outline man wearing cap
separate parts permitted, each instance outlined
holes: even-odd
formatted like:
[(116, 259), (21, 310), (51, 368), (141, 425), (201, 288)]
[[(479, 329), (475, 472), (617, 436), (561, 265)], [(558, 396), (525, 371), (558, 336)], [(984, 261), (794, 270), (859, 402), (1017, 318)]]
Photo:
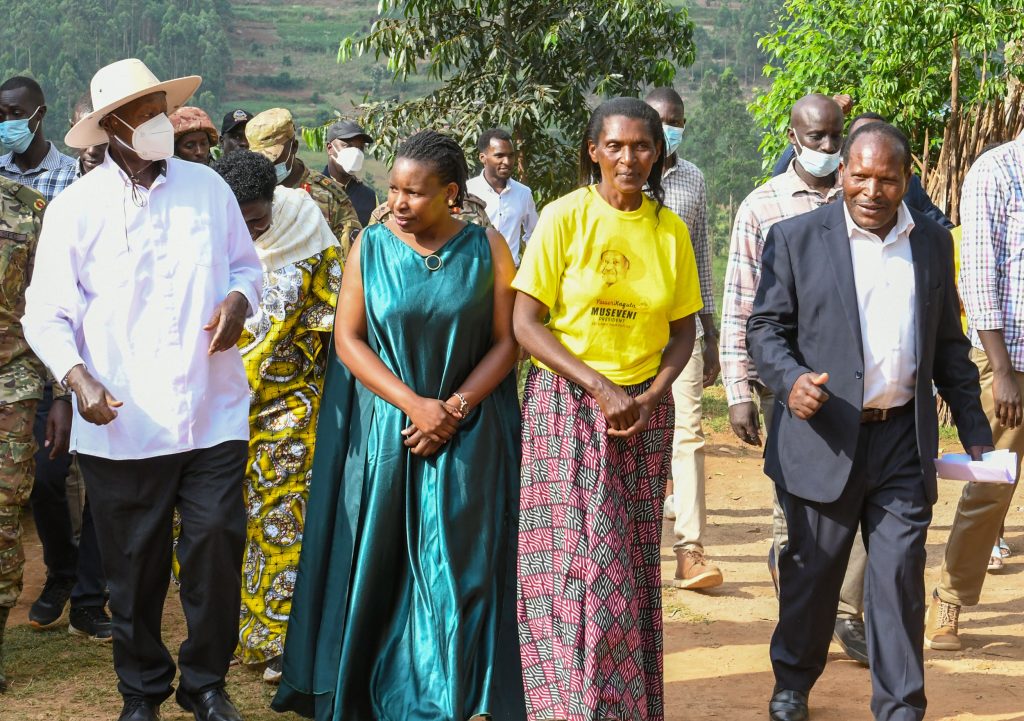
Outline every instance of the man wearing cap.
[(250, 150), (262, 154), (274, 163), (278, 184), (291, 188), (301, 188), (309, 194), (321, 209), (342, 249), (342, 260), (346, 258), (352, 242), (362, 226), (351, 201), (340, 183), (307, 166), (297, 157), (298, 141), (291, 112), (282, 108), (273, 108), (258, 114), (249, 121), (245, 130)]
[(249, 145), (245, 133), (247, 123), (253, 118), (253, 114), (243, 109), (235, 109), (225, 114), (222, 123), (220, 134), (220, 155), (225, 155), (237, 149), (248, 149)]
[(237, 721), (241, 718), (224, 691), (225, 678), (236, 642), (246, 521), (242, 493), (248, 437), (248, 386), (237, 344), (245, 319), (259, 304), (262, 270), (236, 199), (224, 181), (208, 167), (173, 158), (173, 128), (167, 114), (183, 105), (202, 82), (197, 75), (161, 83), (140, 60), (126, 59), (100, 69), (90, 82), (93, 107), (65, 136), (67, 146), (81, 148), (108, 142), (104, 163), (74, 183), (49, 206), (38, 252), (48, 263), (37, 267), (27, 294), (24, 333), (36, 354), (77, 398), (71, 438), (86, 483), (110, 594), (114, 665), (124, 703), (119, 721), (149, 721), (159, 718), (159, 705), (174, 692), (175, 664), (161, 638), (161, 616), (170, 576), (172, 513), (177, 506), (183, 521), (177, 552), (181, 565), (181, 600), (189, 633), (179, 652), (177, 702), (199, 721)]
[(365, 148), (374, 141), (356, 122), (349, 120), (341, 120), (328, 127), (325, 138), (328, 160), (323, 172), (342, 186), (351, 201), (361, 225), (365, 227), (369, 224), (371, 215), (377, 204), (377, 197), (373, 190), (358, 179), (357, 175), (363, 167)]

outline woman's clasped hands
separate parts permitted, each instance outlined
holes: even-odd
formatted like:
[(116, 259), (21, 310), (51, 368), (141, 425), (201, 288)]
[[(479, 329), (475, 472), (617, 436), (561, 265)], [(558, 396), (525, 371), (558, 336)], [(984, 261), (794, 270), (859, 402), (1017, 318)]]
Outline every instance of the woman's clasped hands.
[(434, 455), (455, 435), (464, 416), (457, 407), (448, 402), (435, 399), (421, 397), (415, 405), (407, 412), (411, 424), (401, 431), (405, 437), (404, 444), (412, 454), (422, 457), (429, 457)]

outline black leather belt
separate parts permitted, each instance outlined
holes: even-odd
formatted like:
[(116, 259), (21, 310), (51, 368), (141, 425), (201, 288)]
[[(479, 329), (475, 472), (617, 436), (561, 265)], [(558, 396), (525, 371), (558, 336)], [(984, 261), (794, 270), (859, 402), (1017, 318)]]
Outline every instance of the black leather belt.
[(914, 401), (912, 400), (902, 406), (885, 409), (868, 408), (862, 410), (860, 424), (882, 422), (905, 414), (910, 413), (914, 410)]

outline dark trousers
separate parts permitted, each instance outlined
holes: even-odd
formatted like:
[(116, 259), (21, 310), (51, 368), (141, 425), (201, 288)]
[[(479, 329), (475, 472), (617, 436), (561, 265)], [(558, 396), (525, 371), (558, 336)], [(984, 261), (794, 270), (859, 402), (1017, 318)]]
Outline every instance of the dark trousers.
[(789, 541), (779, 560), (781, 594), (779, 621), (771, 642), (771, 656), (777, 688), (808, 692), (824, 670), (835, 621), (835, 610), (853, 542), (860, 526), (868, 552), (865, 604), (865, 621), (873, 689), (871, 708), (875, 718), (884, 721), (921, 721), (925, 710), (923, 662), (925, 540), (933, 510), (924, 491), (913, 413), (882, 422), (862, 425), (851, 476), (842, 496), (833, 503), (814, 503), (777, 490), (789, 526)]
[(246, 519), (242, 491), (247, 448), (245, 441), (229, 441), (210, 448), (141, 460), (113, 460), (78, 454), (91, 503), (110, 594), (109, 604), (113, 625), (113, 657), (121, 694), (162, 701), (171, 694), (176, 665), (161, 638), (161, 620), (171, 572), (173, 510), (178, 507), (183, 522), (177, 552), (180, 563), (180, 597), (189, 633), (178, 654), (182, 689), (193, 694), (222, 686), (238, 639), (242, 559), (246, 530)]
[(76, 544), (68, 501), (67, 479), (72, 459), (71, 455), (66, 453), (55, 459), (49, 459), (50, 450), (44, 446), (47, 415), (53, 402), (51, 387), (47, 386), (42, 400), (38, 403), (33, 431), (38, 447), (35, 457), (36, 466), (34, 484), (30, 499), (37, 532), (43, 547), (43, 555), (48, 577), (75, 581), (71, 596), (71, 607), (101, 606), (105, 604), (106, 583), (103, 573), (99, 549), (88, 499), (83, 509), (80, 536)]

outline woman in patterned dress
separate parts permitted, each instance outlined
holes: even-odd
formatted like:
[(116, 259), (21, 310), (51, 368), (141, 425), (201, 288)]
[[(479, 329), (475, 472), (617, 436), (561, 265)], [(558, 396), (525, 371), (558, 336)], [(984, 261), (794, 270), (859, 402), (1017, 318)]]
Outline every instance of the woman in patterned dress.
[(518, 620), (529, 720), (604, 721), (662, 721), (663, 694), (660, 555), (661, 509), (670, 464), (673, 423), (671, 385), (689, 359), (695, 338), (695, 315), (702, 307), (693, 252), (685, 224), (662, 204), (663, 133), (658, 115), (641, 100), (618, 97), (602, 104), (592, 115), (581, 149), (581, 188), (549, 204), (542, 212), (513, 284), (518, 291), (514, 314), (515, 336), (533, 358), (524, 396), (522, 479), (520, 511)]
[(250, 437), (245, 489), (248, 518), (247, 541), (244, 559), (239, 651), (243, 664), (267, 663), (263, 678), (272, 683), (280, 678), (280, 665), (300, 550), (317, 421), (341, 275), (340, 246), (316, 205), (304, 191), (277, 186), (272, 162), (249, 151), (236, 151), (213, 165), (234, 191), (264, 267), (264, 288), (260, 306), (247, 321), (239, 342), (250, 385)]

